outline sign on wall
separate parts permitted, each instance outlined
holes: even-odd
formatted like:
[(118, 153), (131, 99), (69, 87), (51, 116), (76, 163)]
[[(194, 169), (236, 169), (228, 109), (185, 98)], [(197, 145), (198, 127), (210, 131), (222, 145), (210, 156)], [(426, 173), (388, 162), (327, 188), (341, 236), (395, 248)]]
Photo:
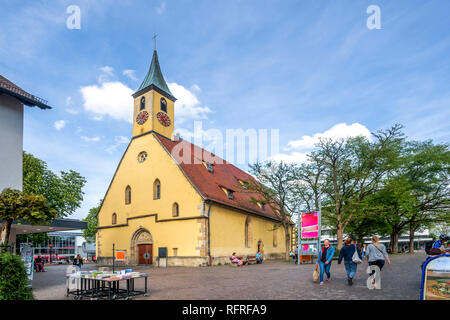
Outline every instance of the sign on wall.
[(308, 213), (302, 213), (301, 216), (301, 237), (302, 239), (309, 238), (317, 238), (319, 235), (319, 216), (318, 212), (312, 212)]
[(126, 259), (126, 251), (125, 251), (117, 250), (119, 251), (115, 251), (115, 260), (118, 261), (125, 261)]
[(425, 262), (423, 267), (422, 274), (421, 300), (450, 300), (450, 254), (445, 254), (430, 259)]

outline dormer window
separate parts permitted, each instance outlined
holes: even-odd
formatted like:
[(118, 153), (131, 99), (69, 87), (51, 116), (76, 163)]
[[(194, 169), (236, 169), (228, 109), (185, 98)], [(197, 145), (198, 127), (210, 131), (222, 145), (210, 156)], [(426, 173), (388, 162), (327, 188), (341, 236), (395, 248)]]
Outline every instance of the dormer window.
[(240, 179), (238, 180), (241, 185), (244, 189), (248, 189), (248, 182), (246, 181), (240, 180)]
[(227, 196), (230, 200), (233, 200), (234, 198), (234, 191), (226, 188), (227, 187), (219, 186), (222, 190)]
[(212, 173), (213, 172), (213, 168), (214, 164), (204, 161), (203, 162), (204, 166), (207, 168), (208, 172)]
[(140, 109), (141, 111), (145, 109), (145, 97), (143, 96), (140, 101)]
[(264, 212), (265, 208), (265, 203), (260, 203), (260, 207), (262, 211), (263, 210)]

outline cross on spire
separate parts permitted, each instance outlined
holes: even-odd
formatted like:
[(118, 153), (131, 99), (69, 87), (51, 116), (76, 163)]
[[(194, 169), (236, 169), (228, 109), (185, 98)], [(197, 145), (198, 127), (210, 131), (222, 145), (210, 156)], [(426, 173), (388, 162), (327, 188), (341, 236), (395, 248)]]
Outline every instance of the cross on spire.
[(152, 37), (154, 41), (154, 49), (156, 52), (156, 37), (158, 36), (155, 32), (153, 37)]

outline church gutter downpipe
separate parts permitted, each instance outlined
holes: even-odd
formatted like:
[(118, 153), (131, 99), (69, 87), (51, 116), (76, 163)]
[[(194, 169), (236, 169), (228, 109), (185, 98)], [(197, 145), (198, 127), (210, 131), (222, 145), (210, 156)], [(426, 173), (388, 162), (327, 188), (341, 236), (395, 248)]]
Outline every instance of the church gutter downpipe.
[(210, 199), (209, 201), (209, 204), (207, 216), (208, 216), (208, 236), (207, 234), (208, 240), (208, 265), (211, 266), (212, 266), (211, 248), (210, 229), (210, 224), (211, 208), (213, 203)]

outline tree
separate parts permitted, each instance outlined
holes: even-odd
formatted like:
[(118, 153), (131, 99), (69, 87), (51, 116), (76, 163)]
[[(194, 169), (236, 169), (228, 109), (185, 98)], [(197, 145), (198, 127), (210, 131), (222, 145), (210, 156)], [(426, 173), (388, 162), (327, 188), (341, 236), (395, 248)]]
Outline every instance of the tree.
[(0, 300), (32, 300), (34, 299), (31, 286), (29, 286), (29, 282), (25, 266), (20, 256), (11, 254), (7, 252), (5, 253), (0, 253)]
[[(25, 234), (21, 234), (16, 236), (16, 242), (19, 243), (29, 242), (33, 243), (34, 246), (45, 243), (45, 241), (50, 240), (50, 238), (47, 233), (48, 232), (40, 232), (42, 233)], [(17, 246), (16, 249), (20, 249)]]
[(322, 208), (322, 213), (325, 221), (334, 225), (336, 229), (337, 243), (338, 250), (342, 248), (344, 232), (348, 224), (358, 217), (363, 211), (365, 198), (378, 190), (386, 174), (392, 166), (397, 164), (393, 160), (399, 151), (399, 147), (403, 141), (402, 126), (395, 124), (392, 128), (372, 134), (373, 142), (362, 136), (336, 140), (328, 139), (321, 139), (317, 145), (317, 149), (308, 155), (310, 162), (324, 166), (321, 172), (323, 184), (321, 191), (324, 196)]
[(88, 215), (83, 221), (87, 222), (87, 227), (88, 228), (83, 231), (83, 236), (87, 241), (89, 243), (95, 242), (95, 238), (97, 230), (98, 224), (98, 213), (102, 204), (102, 200), (100, 200), (98, 206), (91, 208)]
[(1, 233), (0, 244), (7, 244), (10, 234), (11, 226), (13, 221), (17, 220), (33, 224), (45, 224), (55, 218), (58, 214), (57, 210), (49, 206), (47, 200), (41, 195), (29, 195), (17, 190), (6, 188), (0, 195), (0, 218), (3, 219)]
[(59, 176), (47, 168), (47, 164), (43, 161), (24, 151), (23, 156), (23, 192), (27, 194), (43, 195), (47, 199), (49, 206), (57, 210), (59, 217), (65, 217), (74, 213), (76, 209), (80, 207), (83, 197), (84, 192), (82, 190), (87, 180), (77, 172), (70, 170), (67, 172), (61, 171)]
[(272, 211), (277, 213), (280, 218), (280, 224), (283, 228), (285, 233), (285, 259), (288, 260), (291, 246), (290, 229), (292, 223), (291, 218), (292, 212), (295, 212), (295, 201), (293, 196), (292, 187), (295, 182), (295, 178), (293, 165), (282, 162), (278, 163), (271, 161), (267, 161), (263, 163), (250, 164), (250, 172), (255, 176), (256, 180), (251, 178), (247, 180), (242, 190), (245, 192), (256, 193), (257, 197), (252, 198), (253, 203), (262, 202), (271, 207)]
[(398, 236), (409, 227), (410, 239), (410, 252), (413, 252), (413, 242), (415, 231), (427, 224), (433, 224), (448, 221), (450, 217), (450, 191), (449, 187), (450, 179), (450, 152), (447, 145), (434, 145), (432, 141), (418, 142), (414, 141), (403, 144), (401, 156), (398, 161), (399, 165), (389, 171), (383, 188), (374, 197), (375, 205), (382, 208), (382, 212), (391, 229), (391, 244), (394, 253), (398, 251)]

